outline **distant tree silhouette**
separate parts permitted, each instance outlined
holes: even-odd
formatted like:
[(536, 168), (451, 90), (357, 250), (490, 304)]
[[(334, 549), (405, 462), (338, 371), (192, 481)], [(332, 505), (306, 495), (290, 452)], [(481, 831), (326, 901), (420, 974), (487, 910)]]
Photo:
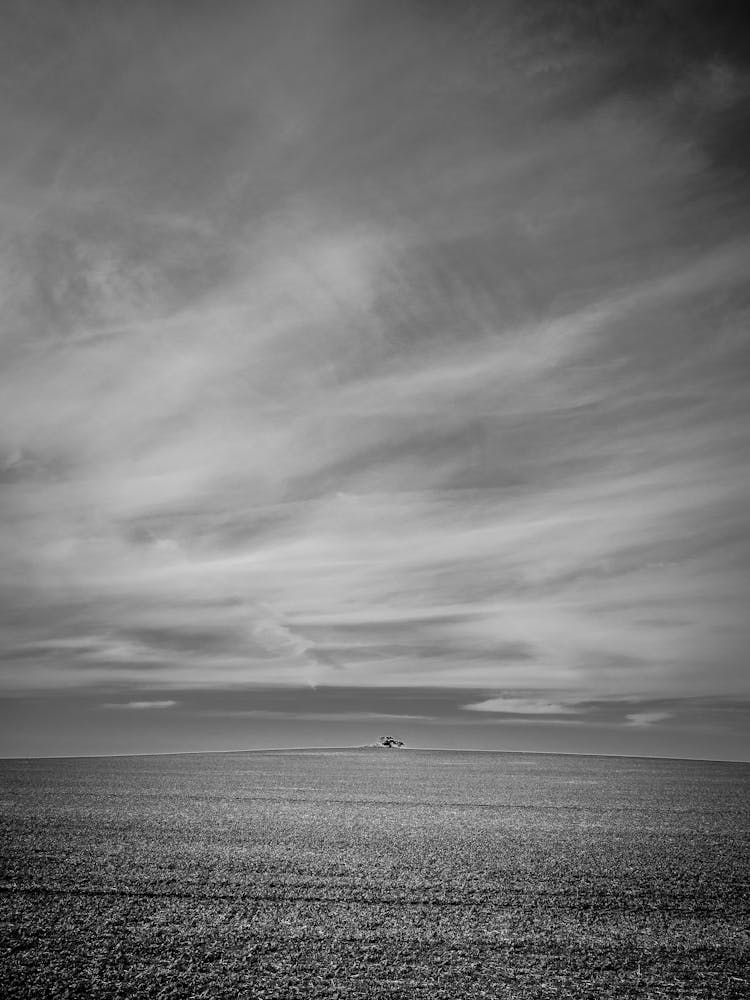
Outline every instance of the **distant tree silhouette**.
[(380, 746), (392, 748), (393, 747), (402, 747), (405, 745), (403, 741), (391, 736), (382, 736), (379, 740), (379, 744)]

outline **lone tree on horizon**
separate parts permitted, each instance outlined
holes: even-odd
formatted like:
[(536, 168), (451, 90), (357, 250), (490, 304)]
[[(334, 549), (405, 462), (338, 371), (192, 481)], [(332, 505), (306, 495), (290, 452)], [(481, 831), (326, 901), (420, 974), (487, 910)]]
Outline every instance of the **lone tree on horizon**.
[(405, 745), (403, 741), (391, 736), (382, 736), (379, 740), (379, 745), (385, 747), (392, 748), (394, 747), (399, 748)]

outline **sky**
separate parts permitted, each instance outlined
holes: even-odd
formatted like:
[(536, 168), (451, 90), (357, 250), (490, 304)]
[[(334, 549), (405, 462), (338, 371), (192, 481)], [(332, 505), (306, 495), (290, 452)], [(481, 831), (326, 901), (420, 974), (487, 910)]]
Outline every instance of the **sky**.
[(0, 297), (0, 754), (14, 756), (359, 744), (389, 732), (416, 746), (750, 759), (749, 600), (750, 496), (750, 39), (740, 3), (685, 0), (479, 0), (326, 0), (255, 2), (7, 0), (0, 11)]

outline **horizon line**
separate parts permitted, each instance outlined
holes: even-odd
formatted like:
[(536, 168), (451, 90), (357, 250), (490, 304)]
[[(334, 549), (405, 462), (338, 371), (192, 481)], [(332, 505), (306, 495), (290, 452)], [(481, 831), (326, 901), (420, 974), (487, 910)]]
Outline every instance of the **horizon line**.
[(563, 751), (545, 751), (462, 747), (458, 748), (420, 746), (381, 747), (376, 744), (341, 746), (311, 746), (258, 747), (218, 750), (188, 750), (86, 754), (73, 754), (0, 756), (0, 761), (75, 760), (111, 759), (137, 757), (195, 756), (200, 755), (326, 751), (392, 750), (398, 752), (409, 751), (453, 753), (478, 753), (516, 755), (555, 756), (568, 756), (594, 758), (681, 761), (707, 763), (726, 763), (750, 765), (750, 759), (696, 757)]

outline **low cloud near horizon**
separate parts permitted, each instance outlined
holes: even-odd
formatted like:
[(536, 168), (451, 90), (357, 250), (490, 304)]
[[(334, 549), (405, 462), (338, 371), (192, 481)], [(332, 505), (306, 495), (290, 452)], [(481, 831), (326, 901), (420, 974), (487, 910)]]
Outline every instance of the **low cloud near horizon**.
[(734, 20), (706, 4), (542, 3), (535, 17), (521, 1), (444, 6), (330, 0), (317, 4), (73, 4), (7, 5), (1, 112), (8, 155), (0, 172), (2, 330), (0, 334), (1, 691), (9, 697), (51, 697), (70, 692), (128, 709), (168, 708), (187, 692), (233, 691), (255, 686), (461, 690), (454, 712), (587, 718), (581, 704), (615, 701), (633, 729), (656, 728), (673, 710), (641, 707), (660, 700), (747, 698), (750, 422), (747, 262), (750, 257), (747, 115), (750, 71)]
[(650, 726), (667, 720), (673, 717), (671, 712), (654, 711), (656, 712), (644, 712), (627, 714), (626, 719), (631, 726), (639, 727)]
[(466, 710), (516, 715), (560, 715), (575, 714), (581, 710), (569, 705), (531, 698), (502, 697), (500, 696), (463, 706)]
[(158, 700), (154, 701), (131, 701), (122, 703), (114, 702), (103, 703), (102, 708), (109, 709), (138, 710), (167, 709), (175, 706), (179, 703), (174, 700)]

